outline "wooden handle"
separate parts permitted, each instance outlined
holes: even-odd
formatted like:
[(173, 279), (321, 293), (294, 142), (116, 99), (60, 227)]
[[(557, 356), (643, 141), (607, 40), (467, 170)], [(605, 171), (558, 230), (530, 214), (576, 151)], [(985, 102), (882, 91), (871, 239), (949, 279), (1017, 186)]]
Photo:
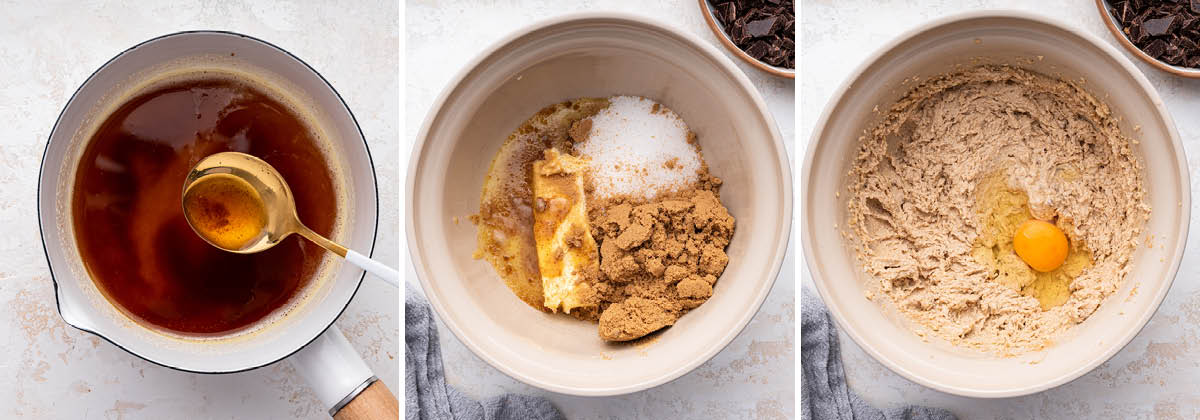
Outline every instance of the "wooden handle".
[(399, 419), (399, 412), (398, 401), (382, 381), (377, 380), (360, 393), (333, 416), (335, 420), (392, 420)]

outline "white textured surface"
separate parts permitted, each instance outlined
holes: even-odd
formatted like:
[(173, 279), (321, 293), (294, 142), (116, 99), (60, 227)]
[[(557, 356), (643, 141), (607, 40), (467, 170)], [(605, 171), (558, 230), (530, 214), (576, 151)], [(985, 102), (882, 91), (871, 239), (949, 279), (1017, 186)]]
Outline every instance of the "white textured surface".
[[(251, 371), (225, 375), (200, 375), (175, 371), (146, 362), (97, 337), (65, 325), (55, 310), (52, 286), (42, 249), (34, 204), (40, 160), (53, 123), (71, 94), (94, 70), (116, 54), (146, 39), (180, 30), (213, 29), (231, 30), (262, 38), (294, 53), (322, 73), (347, 101), (368, 140), (375, 162), (380, 192), (380, 223), (375, 256), (393, 267), (398, 266), (398, 153), (398, 3), (385, 1), (368, 4), (356, 0), (317, 6), (285, 1), (207, 2), (154, 2), (134, 1), (78, 2), (59, 1), (18, 4), (0, 3), (0, 137), (0, 306), (0, 318), (0, 417), (95, 419), (249, 418), (262, 419), (329, 418), (315, 397), (287, 362)], [(337, 324), (375, 372), (395, 393), (401, 389), (399, 371), (399, 315), (397, 290), (376, 279), (368, 279)]]
[[(1155, 316), (1132, 342), (1109, 361), (1075, 381), (1041, 393), (1014, 399), (986, 400), (958, 397), (934, 391), (903, 379), (867, 355), (843, 333), (841, 343), (850, 388), (878, 407), (896, 407), (906, 402), (946, 408), (965, 419), (1068, 418), (1130, 418), (1187, 419), (1200, 418), (1200, 312), (1200, 284), (1195, 281), (1200, 271), (1199, 226), (1193, 221), (1187, 252), (1173, 287)], [(1200, 81), (1190, 81), (1159, 72), (1126, 53), (1110, 35), (1092, 1), (1009, 0), (939, 1), (916, 7), (908, 1), (850, 0), (816, 0), (803, 2), (801, 46), (802, 78), (800, 151), (806, 146), (816, 122), (835, 89), (868, 55), (903, 32), (933, 18), (961, 12), (993, 8), (1021, 9), (1046, 16), (1100, 37), (1134, 60), (1159, 92), (1175, 120), (1188, 155), (1200, 154), (1200, 120), (1193, 117), (1200, 112)], [(1196, 162), (1189, 163), (1193, 195), (1200, 193)], [(801, 282), (811, 288), (808, 270), (804, 268)], [(1193, 215), (1200, 214), (1193, 203)]]
[[(758, 314), (738, 337), (716, 357), (680, 379), (649, 390), (620, 397), (604, 398), (574, 397), (550, 393), (513, 380), (472, 354), (439, 322), (440, 337), (448, 382), (471, 397), (484, 398), (510, 392), (546, 396), (571, 419), (688, 418), (736, 418), (783, 419), (795, 417), (794, 359), (795, 337), (794, 260), (790, 249), (775, 285)], [(706, 26), (696, 1), (684, 0), (653, 2), (638, 0), (610, 1), (562, 1), (552, 0), (453, 2), (426, 0), (408, 0), (405, 15), (407, 69), (405, 138), (412, 142), (437, 95), (469, 60), (496, 40), (536, 20), (576, 11), (620, 11), (645, 16), (696, 34), (719, 49), (718, 41)], [(759, 88), (780, 128), (789, 153), (793, 153), (794, 125), (794, 82), (774, 78), (739, 62), (739, 66)], [(419, 290), (412, 264), (406, 264), (407, 279)]]

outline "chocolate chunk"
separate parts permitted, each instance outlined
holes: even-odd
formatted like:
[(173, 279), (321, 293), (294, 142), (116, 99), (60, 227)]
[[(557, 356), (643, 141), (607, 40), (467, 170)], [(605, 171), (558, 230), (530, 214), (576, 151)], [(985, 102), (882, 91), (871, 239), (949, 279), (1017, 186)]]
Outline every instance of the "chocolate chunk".
[(778, 15), (748, 22), (745, 27), (745, 31), (749, 36), (754, 38), (765, 37), (774, 33), (776, 25), (779, 21)]
[(745, 50), (748, 55), (757, 59), (763, 59), (767, 54), (770, 48), (770, 45), (763, 41), (759, 40), (751, 44), (750, 47)]
[(1190, 38), (1184, 37), (1180, 37), (1177, 43), (1178, 47), (1183, 51), (1195, 51), (1198, 47), (1195, 41)]
[(1133, 26), (1126, 29), (1126, 32), (1129, 36), (1130, 40), (1136, 44), (1141, 44), (1146, 38), (1145, 31), (1139, 26)]
[[(1118, 7), (1114, 6), (1114, 11), (1120, 11), (1116, 13), (1117, 18), (1121, 23), (1126, 24), (1129, 22), (1129, 18), (1133, 15), (1130, 14), (1130, 7), (1128, 2), (1121, 2)], [(1196, 1), (1200, 1), (1200, 0), (1193, 0)]]
[(1178, 31), (1183, 31), (1193, 27), (1200, 19), (1198, 17), (1186, 14), (1184, 14), (1179, 17), (1178, 26)]
[(1142, 27), (1147, 33), (1150, 36), (1157, 37), (1166, 35), (1175, 19), (1174, 15), (1162, 18), (1152, 19), (1144, 21)]
[(781, 47), (781, 41), (777, 39), (770, 44), (769, 49), (766, 55), (762, 60), (774, 66), (779, 66), (784, 63), (785, 59)]
[(1164, 41), (1160, 39), (1156, 39), (1144, 48), (1145, 52), (1153, 57), (1157, 58), (1161, 57), (1166, 51), (1169, 44)]
[(781, 49), (788, 51), (793, 51), (794, 49), (794, 42), (790, 39), (786, 38), (782, 38), (784, 39), (781, 39)]
[(737, 19), (737, 7), (735, 3), (731, 1), (715, 5), (716, 15), (723, 25), (727, 25)]
[(752, 38), (745, 33), (744, 26), (734, 26), (730, 32), (728, 33), (732, 41), (736, 44), (740, 46), (748, 41)]

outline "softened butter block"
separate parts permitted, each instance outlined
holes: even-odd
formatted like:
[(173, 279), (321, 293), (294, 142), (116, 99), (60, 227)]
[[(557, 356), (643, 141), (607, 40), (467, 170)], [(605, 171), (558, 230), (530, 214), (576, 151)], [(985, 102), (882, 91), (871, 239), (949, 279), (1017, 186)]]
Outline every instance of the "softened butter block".
[(534, 234), (544, 294), (544, 306), (553, 311), (561, 310), (567, 313), (576, 308), (596, 306), (596, 293), (586, 279), (598, 273), (599, 267), (598, 247), (590, 231), (587, 216), (587, 205), (584, 190), (583, 176), (587, 169), (587, 160), (564, 154), (554, 149), (544, 151), (544, 158), (533, 163), (531, 181), (534, 198)]

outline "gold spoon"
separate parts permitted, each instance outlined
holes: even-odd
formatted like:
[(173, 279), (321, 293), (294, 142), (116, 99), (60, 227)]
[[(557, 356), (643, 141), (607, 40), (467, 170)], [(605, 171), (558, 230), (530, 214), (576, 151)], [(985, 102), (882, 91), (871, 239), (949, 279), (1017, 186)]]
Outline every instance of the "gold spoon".
[(222, 152), (203, 158), (188, 174), (184, 184), (183, 197), (183, 209), (185, 217), (194, 231), (207, 242), (223, 250), (245, 254), (259, 252), (271, 248), (293, 233), (300, 235), (397, 287), (399, 280), (398, 271), (357, 252), (348, 249), (314, 232), (300, 222), (290, 188), (281, 175), (268, 163), (251, 155), (235, 152)]

